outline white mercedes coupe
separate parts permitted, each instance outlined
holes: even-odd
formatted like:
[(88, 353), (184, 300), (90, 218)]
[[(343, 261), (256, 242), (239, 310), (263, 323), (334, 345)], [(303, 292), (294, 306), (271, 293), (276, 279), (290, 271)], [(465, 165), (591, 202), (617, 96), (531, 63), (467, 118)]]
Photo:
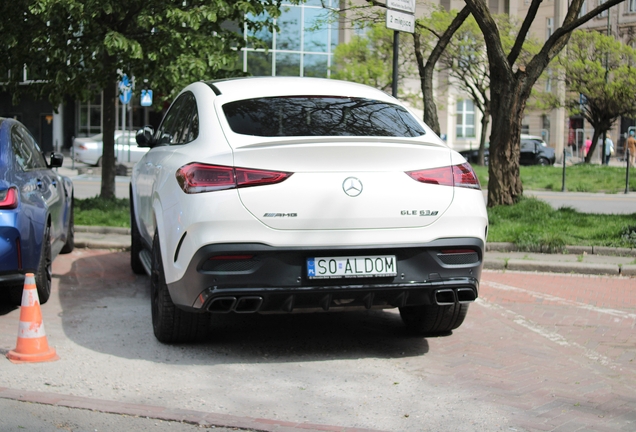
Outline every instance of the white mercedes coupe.
[(447, 334), (462, 324), (470, 303), (477, 298), (489, 222), (479, 181), (468, 163), (394, 97), (367, 86), (330, 79), (266, 77), (197, 82), (184, 88), (167, 111), (157, 131), (148, 126), (136, 133), (138, 145), (151, 148), (134, 167), (130, 189), (131, 221), (131, 267), (136, 274), (150, 274), (153, 331), (158, 340), (165, 343), (193, 341), (205, 337), (215, 313), (275, 313), (397, 308), (407, 328), (419, 334)]

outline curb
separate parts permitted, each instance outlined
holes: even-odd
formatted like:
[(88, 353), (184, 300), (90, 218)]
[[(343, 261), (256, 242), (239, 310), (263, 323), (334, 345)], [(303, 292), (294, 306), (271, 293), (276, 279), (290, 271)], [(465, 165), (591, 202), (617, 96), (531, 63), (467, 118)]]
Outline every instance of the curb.
[[(629, 264), (588, 263), (574, 262), (565, 262), (553, 260), (547, 261), (512, 258), (506, 259), (490, 259), (486, 256), (484, 260), (484, 269), (504, 271), (506, 270), (513, 271), (541, 272), (571, 274), (592, 275), (620, 276), (631, 277), (636, 276), (636, 265)], [(630, 248), (614, 248), (602, 246), (564, 246), (565, 254), (570, 255), (589, 255), (623, 257), (636, 257), (636, 249)], [(520, 252), (539, 253), (545, 255), (559, 255), (550, 251), (540, 250), (530, 250), (519, 248), (514, 243), (489, 243), (486, 248), (486, 252)]]
[[(564, 246), (565, 253), (574, 255), (587, 254), (594, 255), (617, 256), (636, 257), (636, 248), (618, 248), (602, 246), (577, 246), (572, 245), (568, 246)], [(547, 254), (556, 254), (553, 251), (541, 248), (519, 248), (515, 243), (501, 242), (496, 242), (494, 243), (487, 243), (486, 247), (486, 251), (501, 252), (529, 252)]]
[(121, 227), (80, 226), (75, 226), (75, 248), (100, 249), (112, 249), (130, 251), (130, 229)]

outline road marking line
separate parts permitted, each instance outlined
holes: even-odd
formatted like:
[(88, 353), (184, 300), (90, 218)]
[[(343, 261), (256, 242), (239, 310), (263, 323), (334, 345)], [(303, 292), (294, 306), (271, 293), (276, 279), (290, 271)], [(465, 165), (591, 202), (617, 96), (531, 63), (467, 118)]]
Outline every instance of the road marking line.
[(511, 319), (515, 323), (561, 346), (568, 347), (573, 347), (582, 350), (585, 357), (593, 361), (599, 362), (601, 364), (612, 369), (617, 369), (617, 366), (613, 363), (611, 359), (597, 352), (575, 342), (571, 342), (558, 333), (552, 332), (531, 321), (519, 314), (494, 303), (492, 303), (480, 297), (476, 301), (476, 303), (486, 308), (495, 310), (501, 314), (505, 318)]
[(558, 303), (563, 305), (574, 306), (586, 310), (610, 315), (625, 319), (636, 319), (636, 314), (608, 308), (604, 308), (570, 300), (548, 294), (539, 293), (525, 289), (488, 281), (482, 281), (481, 285), (486, 285), (496, 289), (507, 291), (511, 291), (522, 292), (533, 297)]

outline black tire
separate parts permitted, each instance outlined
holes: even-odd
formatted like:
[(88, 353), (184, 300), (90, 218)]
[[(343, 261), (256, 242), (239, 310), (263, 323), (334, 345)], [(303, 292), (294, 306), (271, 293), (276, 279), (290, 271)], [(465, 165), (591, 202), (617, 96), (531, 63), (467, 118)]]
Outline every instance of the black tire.
[(150, 279), (151, 310), (153, 329), (156, 338), (163, 343), (176, 343), (191, 342), (203, 339), (207, 336), (210, 319), (209, 313), (195, 313), (187, 312), (176, 307), (171, 299), (165, 278), (161, 256), (158, 233), (154, 234), (152, 253), (152, 269)]
[(410, 306), (400, 308), (400, 314), (403, 321), (409, 330), (421, 335), (447, 333), (459, 327), (463, 322), (466, 316), (469, 304), (455, 304), (446, 306), (432, 305)]
[(133, 273), (139, 275), (146, 274), (145, 267), (144, 267), (140, 258), (140, 252), (144, 249), (143, 243), (136, 221), (132, 196), (132, 191), (130, 195), (131, 239), (130, 262)]
[(37, 273), (35, 276), (38, 295), (40, 304), (45, 304), (49, 299), (51, 292), (52, 270), (52, 257), (50, 237), (50, 226), (47, 225), (44, 232), (42, 248)]
[(13, 306), (20, 306), (21, 304), (23, 289), (23, 283), (18, 285), (11, 285), (2, 290), (3, 291), (0, 295), (2, 300), (2, 303), (7, 304)]
[(550, 161), (548, 159), (541, 157), (538, 161), (538, 165), (544, 166), (548, 166), (550, 165)]
[(74, 198), (72, 194), (71, 199), (70, 216), (68, 228), (67, 233), (66, 241), (60, 252), (62, 254), (66, 254), (71, 253), (74, 249)]

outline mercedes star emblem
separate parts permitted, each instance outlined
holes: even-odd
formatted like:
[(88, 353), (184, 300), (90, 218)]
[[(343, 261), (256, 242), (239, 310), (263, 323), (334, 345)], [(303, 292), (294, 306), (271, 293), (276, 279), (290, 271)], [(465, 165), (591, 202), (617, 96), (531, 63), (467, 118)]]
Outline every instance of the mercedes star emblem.
[(363, 186), (360, 180), (354, 177), (349, 177), (343, 181), (343, 189), (346, 194), (351, 197), (355, 197), (361, 194), (362, 190), (363, 190)]

